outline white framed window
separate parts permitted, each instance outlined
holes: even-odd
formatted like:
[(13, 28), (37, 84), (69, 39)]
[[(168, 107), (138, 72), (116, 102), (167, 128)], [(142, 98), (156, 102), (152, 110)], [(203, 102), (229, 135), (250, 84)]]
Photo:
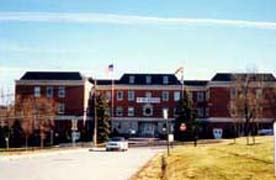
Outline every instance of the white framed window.
[(52, 86), (48, 86), (46, 89), (46, 95), (48, 98), (52, 98), (53, 96), (53, 87)]
[(110, 91), (106, 91), (105, 96), (107, 101), (111, 101), (112, 95)]
[(197, 102), (203, 102), (204, 100), (204, 92), (197, 92)]
[(63, 103), (58, 103), (58, 107), (57, 105), (58, 110), (58, 114), (64, 114), (65, 112), (65, 104)]
[(123, 108), (121, 107), (117, 107), (116, 110), (116, 116), (120, 116), (119, 117), (123, 116)]
[(41, 88), (39, 86), (35, 86), (37, 87), (34, 87), (34, 96), (36, 97), (40, 97), (41, 95)]
[(197, 116), (200, 117), (204, 117), (204, 108), (200, 107), (198, 108), (197, 109)]
[(256, 92), (256, 97), (257, 99), (261, 99), (263, 94), (263, 93), (262, 89), (257, 89)]
[(128, 101), (134, 101), (135, 99), (135, 92), (133, 91), (128, 91)]
[(179, 91), (175, 91), (174, 94), (174, 100), (175, 102), (180, 101), (180, 99), (181, 93)]
[(162, 94), (162, 101), (167, 102), (169, 101), (169, 91), (163, 91)]
[(151, 84), (152, 82), (152, 77), (150, 76), (146, 76), (146, 84)]
[(153, 106), (149, 104), (148, 104), (144, 106), (143, 107), (143, 115), (146, 116), (152, 116), (153, 114)]
[(58, 86), (58, 97), (63, 98), (65, 97), (65, 87), (64, 86), (60, 86), (59, 88)]
[(169, 84), (169, 77), (167, 76), (163, 76), (163, 84)]
[(148, 92), (145, 93), (145, 97), (149, 98), (152, 97), (152, 93), (148, 91)]
[(134, 84), (135, 82), (135, 76), (129, 76), (129, 82), (130, 84)]
[(124, 94), (123, 91), (117, 91), (117, 99), (118, 101), (122, 101), (123, 99)]
[(135, 114), (134, 107), (128, 107), (128, 116), (133, 117)]

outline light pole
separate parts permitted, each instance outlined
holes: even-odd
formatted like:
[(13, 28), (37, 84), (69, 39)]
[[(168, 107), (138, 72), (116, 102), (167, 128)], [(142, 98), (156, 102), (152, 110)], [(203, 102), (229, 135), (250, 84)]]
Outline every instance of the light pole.
[(97, 93), (96, 88), (97, 84), (97, 80), (95, 78), (94, 84), (95, 82), (94, 87), (94, 127), (93, 142), (93, 146), (96, 147), (97, 147)]
[(170, 155), (170, 151), (169, 136), (169, 130), (168, 115), (168, 109), (163, 109), (163, 116), (166, 122), (166, 137), (167, 151), (167, 155), (169, 156)]

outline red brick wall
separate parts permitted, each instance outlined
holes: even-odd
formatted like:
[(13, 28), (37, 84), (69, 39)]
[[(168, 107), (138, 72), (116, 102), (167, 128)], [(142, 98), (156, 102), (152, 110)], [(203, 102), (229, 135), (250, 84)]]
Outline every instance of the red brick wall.
[[(64, 115), (82, 115), (84, 110), (84, 103), (83, 105), (84, 99), (84, 86), (65, 86), (65, 97), (63, 98), (58, 97), (58, 87), (60, 86), (52, 86), (54, 89), (53, 99), (58, 103), (64, 103), (65, 105), (65, 111)], [(17, 85), (16, 88), (16, 95), (21, 95), (23, 98), (29, 96), (33, 96), (34, 94), (34, 87), (36, 86), (24, 85)], [(46, 90), (47, 86), (39, 86), (41, 89), (41, 96), (45, 96), (46, 98)]]
[(210, 100), (209, 104), (210, 110), (210, 117), (230, 117), (229, 110), (228, 110), (230, 99), (230, 92), (229, 88), (223, 87), (211, 87), (210, 90)]

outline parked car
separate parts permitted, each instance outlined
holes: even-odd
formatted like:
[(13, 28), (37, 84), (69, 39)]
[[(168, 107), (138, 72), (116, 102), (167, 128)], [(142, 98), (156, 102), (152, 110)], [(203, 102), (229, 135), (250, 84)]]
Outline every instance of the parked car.
[(113, 137), (108, 143), (107, 141), (106, 147), (106, 151), (118, 150), (119, 151), (127, 151), (128, 149), (128, 141), (123, 137)]
[(273, 135), (273, 129), (262, 129), (258, 130), (258, 135), (264, 135), (262, 136), (269, 135)]

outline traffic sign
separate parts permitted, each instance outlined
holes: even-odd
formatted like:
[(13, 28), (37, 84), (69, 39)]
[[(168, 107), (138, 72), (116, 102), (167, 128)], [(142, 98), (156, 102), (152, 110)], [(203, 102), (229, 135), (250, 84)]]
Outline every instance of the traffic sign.
[(180, 126), (180, 131), (184, 132), (185, 131), (187, 130), (187, 127), (185, 123), (182, 123)]

